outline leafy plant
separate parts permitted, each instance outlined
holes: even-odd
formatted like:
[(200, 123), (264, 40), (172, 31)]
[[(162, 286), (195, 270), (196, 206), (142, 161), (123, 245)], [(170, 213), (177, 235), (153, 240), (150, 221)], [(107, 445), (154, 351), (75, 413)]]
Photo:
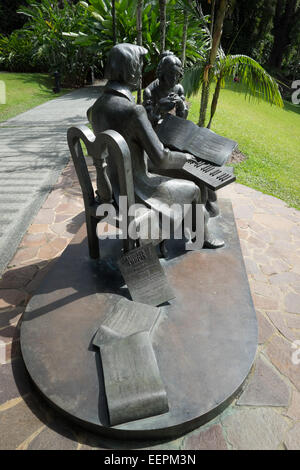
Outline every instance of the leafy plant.
[(21, 8), (18, 12), (28, 17), (28, 20), (23, 29), (30, 40), (32, 45), (31, 50), (32, 60), (40, 69), (52, 72), (56, 70), (60, 71), (63, 84), (66, 86), (81, 86), (84, 82), (93, 59), (96, 59), (90, 55), (86, 49), (74, 43), (70, 38), (65, 36), (63, 33), (81, 28), (88, 19), (88, 16), (79, 5), (72, 5), (67, 0), (63, 0), (59, 3), (48, 0), (42, 0), (38, 2), (34, 0), (29, 0), (28, 5)]
[(33, 49), (31, 40), (26, 32), (22, 31), (15, 31), (8, 37), (0, 35), (0, 65), (1, 69), (12, 72), (32, 72), (38, 68), (32, 59), (33, 53)]
[[(74, 38), (74, 43), (79, 46), (86, 46), (91, 53), (102, 51), (102, 66), (105, 62), (107, 54), (114, 44), (112, 4), (109, 0), (90, 0), (89, 3), (82, 1), (78, 3), (89, 15), (88, 21), (83, 24), (81, 28), (65, 34)], [(142, 38), (143, 44), (149, 51), (148, 58), (144, 70), (144, 86), (154, 78), (154, 72), (160, 59), (160, 37), (159, 4), (153, 1), (145, 0), (143, 4), (142, 19)], [(116, 26), (115, 31), (116, 43), (126, 42), (131, 43), (137, 43), (137, 29), (136, 22), (137, 0), (120, 0), (115, 2), (115, 18)], [(168, 4), (166, 24), (167, 28), (165, 48), (170, 50), (180, 57), (182, 49), (182, 40), (184, 24), (183, 17), (183, 11), (179, 12), (175, 9), (176, 1), (170, 0)], [(190, 23), (188, 27), (186, 51), (187, 64), (193, 63), (202, 56), (205, 43), (205, 37), (202, 29)]]

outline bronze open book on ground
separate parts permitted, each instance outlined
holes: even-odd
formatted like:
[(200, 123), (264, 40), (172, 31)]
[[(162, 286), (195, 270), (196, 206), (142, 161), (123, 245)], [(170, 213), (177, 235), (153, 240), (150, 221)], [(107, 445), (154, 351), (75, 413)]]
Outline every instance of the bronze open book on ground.
[(159, 371), (154, 350), (151, 341), (150, 334), (157, 323), (161, 310), (160, 308), (131, 301), (121, 296), (103, 320), (93, 339), (93, 345), (100, 349), (110, 424), (114, 425), (164, 413), (168, 411), (168, 404), (166, 392)]
[(101, 344), (100, 349), (103, 371), (110, 424), (111, 426), (165, 413), (169, 411), (167, 396), (160, 374), (150, 337), (148, 331), (141, 331), (132, 335)]
[(224, 165), (238, 145), (235, 141), (221, 136), (207, 128), (199, 127), (191, 121), (175, 116), (168, 114), (161, 123), (157, 126), (156, 131), (159, 138), (164, 145), (171, 149), (190, 153), (196, 157), (219, 166)]

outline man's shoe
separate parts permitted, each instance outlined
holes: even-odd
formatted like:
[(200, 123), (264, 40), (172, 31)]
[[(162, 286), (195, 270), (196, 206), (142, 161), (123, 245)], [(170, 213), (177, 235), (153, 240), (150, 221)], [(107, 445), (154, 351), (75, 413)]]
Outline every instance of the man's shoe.
[(209, 239), (204, 241), (203, 249), (204, 248), (214, 249), (218, 248), (223, 247), (225, 244), (224, 240), (219, 239), (215, 238), (209, 238)]

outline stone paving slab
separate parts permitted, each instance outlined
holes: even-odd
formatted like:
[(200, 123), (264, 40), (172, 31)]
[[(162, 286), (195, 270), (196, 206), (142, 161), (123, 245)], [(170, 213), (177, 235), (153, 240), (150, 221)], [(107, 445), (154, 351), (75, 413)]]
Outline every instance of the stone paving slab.
[(288, 386), (274, 367), (260, 357), (257, 358), (252, 378), (248, 383), (241, 396), (236, 403), (237, 405), (260, 406), (265, 406), (286, 407), (289, 405), (290, 397), (290, 391)]
[(66, 137), (67, 130), (70, 126), (87, 122), (86, 111), (100, 94), (100, 87), (87, 87), (70, 93), (41, 105), (17, 116), (5, 122), (0, 125), (0, 274), (1, 274), (18, 246), (31, 221), (38, 211), (69, 159), (69, 152)]
[[(70, 241), (84, 220), (83, 205), (80, 190), (72, 164), (69, 163), (27, 231), (15, 255), (0, 282), (0, 448), (19, 449), (137, 449), (142, 448), (159, 450), (178, 449), (300, 449), (300, 315), (299, 311), (300, 239), (300, 212), (286, 206), (285, 202), (238, 184), (233, 184), (220, 191), (220, 196), (230, 198), (232, 202), (250, 286), (256, 308), (259, 327), (259, 344), (256, 361), (240, 396), (218, 417), (204, 426), (174, 441), (158, 443), (118, 442), (105, 439), (72, 425), (40, 399), (28, 384), (24, 371), (18, 341), (20, 317), (30, 297), (62, 251)], [(295, 348), (294, 337), (299, 341), (299, 351)], [(293, 354), (298, 363), (293, 364)]]

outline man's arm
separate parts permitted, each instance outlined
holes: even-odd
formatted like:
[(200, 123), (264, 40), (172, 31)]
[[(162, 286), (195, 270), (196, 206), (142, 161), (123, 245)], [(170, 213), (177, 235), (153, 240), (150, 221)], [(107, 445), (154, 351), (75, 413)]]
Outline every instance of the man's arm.
[(161, 169), (180, 169), (187, 161), (192, 159), (191, 155), (180, 152), (171, 151), (163, 146), (157, 135), (153, 129), (143, 106), (138, 105), (133, 108), (132, 124), (136, 131), (136, 141), (146, 152), (155, 167)]

